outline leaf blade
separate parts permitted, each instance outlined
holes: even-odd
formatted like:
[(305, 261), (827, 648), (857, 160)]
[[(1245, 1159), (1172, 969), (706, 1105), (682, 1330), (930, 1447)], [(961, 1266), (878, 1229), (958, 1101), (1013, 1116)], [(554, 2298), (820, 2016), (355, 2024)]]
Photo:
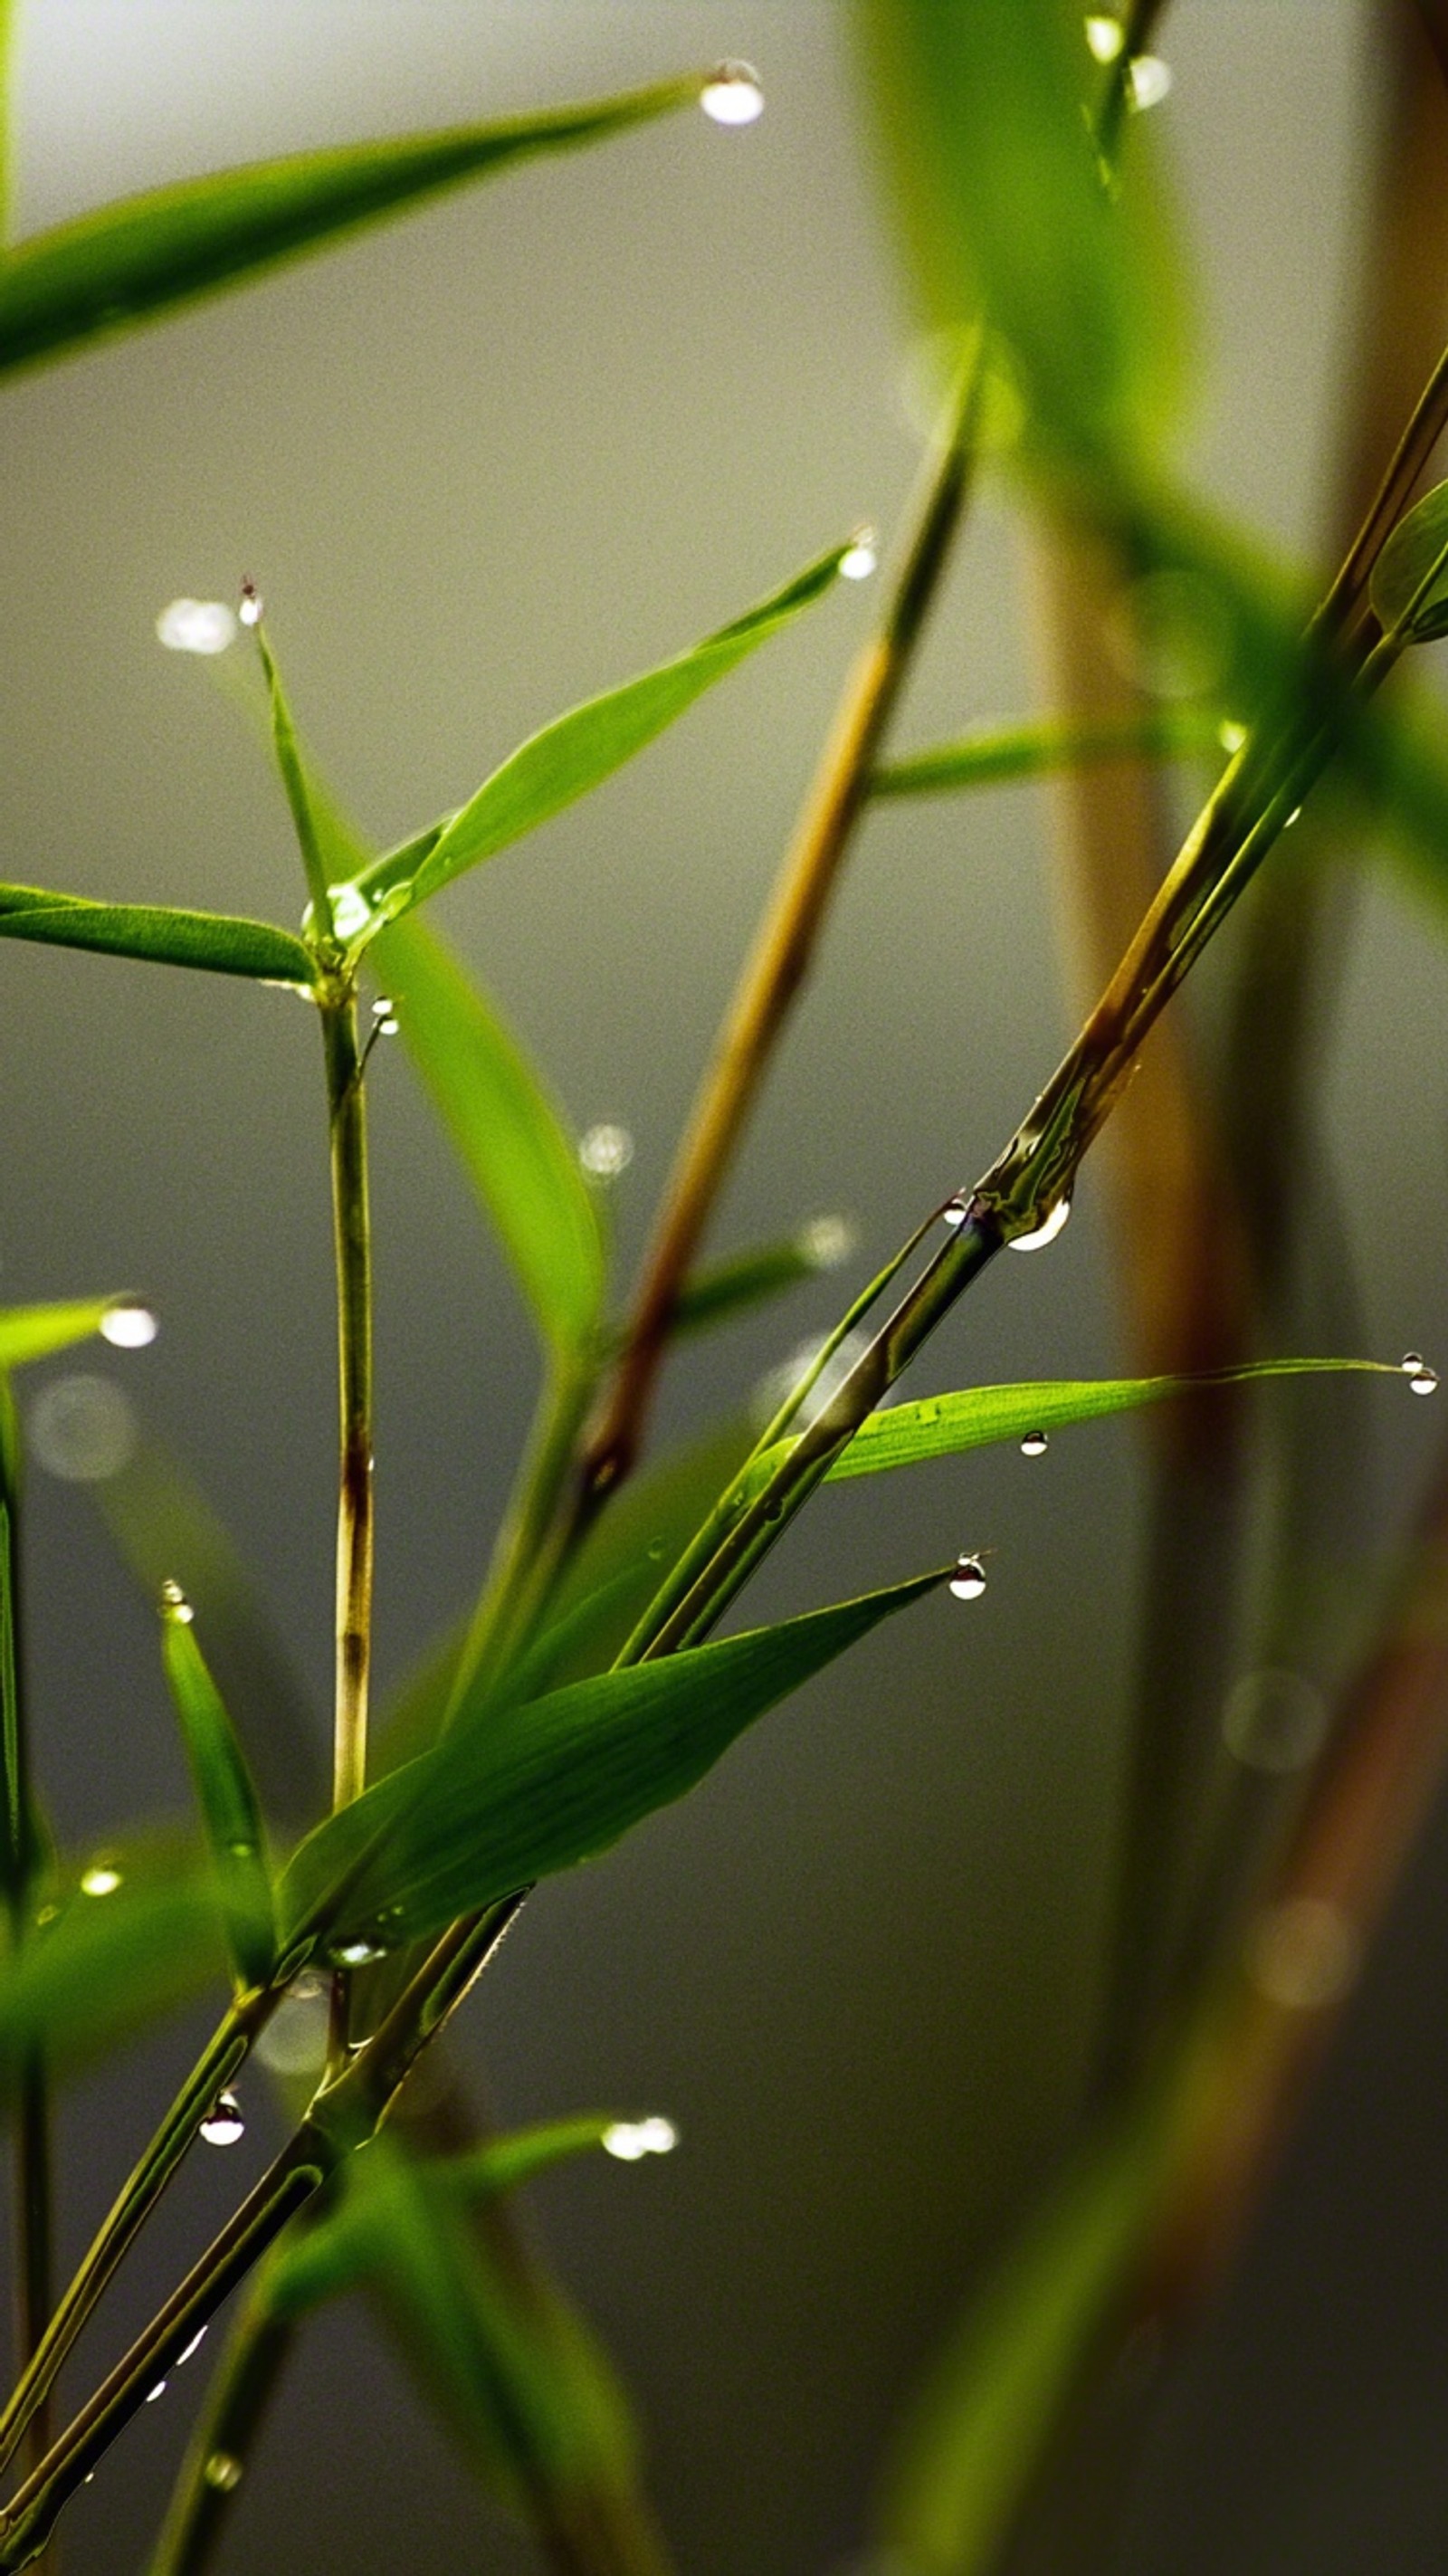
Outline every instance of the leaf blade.
[(528, 156), (594, 141), (695, 101), (702, 84), (693, 78), (670, 81), (610, 99), (431, 133), (311, 152), (229, 170), (120, 201), (23, 241), (0, 266), (0, 375), (27, 367), (258, 273), (421, 200)]
[(265, 1984), (276, 1956), (275, 1917), (259, 1799), (237, 1734), (194, 1635), (191, 1609), (172, 1584), (162, 1596), (162, 1645), (164, 1665), (216, 1871), (227, 1938), (241, 1989)]
[(612, 775), (676, 721), (702, 694), (834, 586), (848, 541), (814, 560), (788, 582), (691, 649), (577, 706), (534, 733), (500, 764), (468, 803), (444, 823), (434, 839), (425, 833), (379, 859), (349, 889), (366, 912), (391, 917), (426, 900), (459, 875), (518, 840)]
[(313, 957), (300, 939), (270, 923), (176, 907), (109, 903), (16, 884), (0, 885), (0, 937), (17, 938), (129, 957), (139, 961), (186, 966), (312, 989), (315, 973)]
[(1371, 605), (1386, 633), (1402, 625), (1407, 641), (1426, 642), (1448, 636), (1448, 482), (1440, 482), (1403, 516), (1385, 544), (1373, 568), (1369, 584)]

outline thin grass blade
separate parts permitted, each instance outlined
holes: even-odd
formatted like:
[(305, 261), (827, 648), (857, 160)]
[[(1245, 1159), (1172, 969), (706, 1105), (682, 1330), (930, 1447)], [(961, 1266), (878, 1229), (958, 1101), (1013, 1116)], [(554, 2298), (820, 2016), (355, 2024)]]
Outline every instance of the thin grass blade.
[(1011, 725), (987, 727), (878, 765), (870, 779), (870, 795), (883, 799), (950, 792), (1048, 775), (1073, 767), (1128, 758), (1174, 761), (1190, 758), (1219, 758), (1224, 748), (1221, 715), (1211, 709), (1159, 708), (1109, 721), (1030, 720)]
[(244, 918), (162, 906), (106, 903), (21, 885), (0, 885), (0, 936), (88, 950), (145, 961), (196, 968), (311, 990), (315, 964), (303, 941), (277, 926)]
[(241, 1990), (265, 1983), (276, 1955), (275, 1920), (260, 1805), (241, 1744), (193, 1632), (191, 1608), (173, 1583), (162, 1592), (163, 1660), (217, 1874), (227, 1938)]

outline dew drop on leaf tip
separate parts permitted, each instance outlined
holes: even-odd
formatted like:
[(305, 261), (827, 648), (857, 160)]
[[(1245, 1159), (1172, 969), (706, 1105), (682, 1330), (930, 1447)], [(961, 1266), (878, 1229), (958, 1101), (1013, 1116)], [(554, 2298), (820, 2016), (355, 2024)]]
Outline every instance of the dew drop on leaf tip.
[(1108, 65), (1119, 57), (1125, 41), (1125, 31), (1122, 22), (1116, 17), (1103, 13), (1087, 15), (1084, 22), (1086, 43), (1094, 59), (1102, 65)]
[(621, 2161), (636, 2161), (647, 2155), (670, 2153), (678, 2143), (678, 2130), (668, 2119), (655, 2115), (636, 2122), (616, 2122), (604, 2131), (601, 2142), (606, 2152)]
[(1057, 1201), (1041, 1224), (1029, 1231), (1010, 1238), (1010, 1248), (1018, 1252), (1031, 1252), (1045, 1247), (1054, 1241), (1063, 1230), (1070, 1217), (1072, 1203), (1068, 1196)]
[(1409, 1351), (1400, 1363), (1402, 1372), (1409, 1382), (1411, 1391), (1416, 1395), (1427, 1396), (1435, 1392), (1439, 1383), (1437, 1372), (1425, 1362), (1421, 1354)]
[(260, 624), (263, 614), (263, 602), (252, 579), (248, 578), (242, 581), (240, 600), (237, 614), (241, 623), (248, 628), (254, 628)]
[(715, 123), (725, 127), (741, 127), (756, 121), (764, 110), (764, 96), (758, 75), (749, 63), (734, 60), (721, 62), (710, 75), (701, 92), (700, 103), (704, 113)]
[(985, 1569), (979, 1556), (965, 1552), (957, 1560), (955, 1571), (949, 1582), (949, 1590), (953, 1597), (963, 1601), (971, 1601), (980, 1597), (986, 1588), (987, 1579)]
[(1022, 1439), (1020, 1446), (1022, 1455), (1028, 1458), (1036, 1458), (1046, 1453), (1048, 1446), (1048, 1437), (1045, 1431), (1037, 1429), (1030, 1432)]
[(866, 526), (858, 530), (840, 558), (838, 570), (843, 578), (853, 581), (862, 581), (874, 574), (878, 564), (878, 533), (871, 527)]
[(219, 2094), (211, 2110), (206, 2113), (199, 2124), (199, 2135), (207, 2144), (218, 2147), (229, 2147), (239, 2142), (245, 2133), (245, 2121), (236, 2094), (228, 2090)]
[(117, 1298), (106, 1310), (100, 1320), (99, 1329), (101, 1336), (114, 1347), (122, 1349), (137, 1349), (146, 1347), (156, 1339), (159, 1328), (158, 1320), (153, 1310), (140, 1300), (131, 1298)]
[(170, 1578), (161, 1585), (161, 1603), (163, 1615), (178, 1625), (190, 1625), (194, 1618), (194, 1612), (179, 1583)]

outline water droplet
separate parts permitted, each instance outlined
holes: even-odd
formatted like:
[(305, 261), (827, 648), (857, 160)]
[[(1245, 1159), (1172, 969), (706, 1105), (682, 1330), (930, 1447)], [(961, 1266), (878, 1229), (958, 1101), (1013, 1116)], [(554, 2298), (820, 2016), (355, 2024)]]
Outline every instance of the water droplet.
[(123, 1882), (123, 1872), (111, 1863), (98, 1862), (87, 1868), (80, 1878), (79, 1885), (82, 1893), (93, 1898), (103, 1897), (115, 1891)]
[(1121, 22), (1111, 15), (1087, 15), (1085, 22), (1085, 34), (1087, 45), (1094, 59), (1102, 65), (1108, 65), (1119, 57), (1125, 41), (1125, 30)]
[(241, 623), (248, 628), (255, 628), (261, 621), (263, 614), (263, 603), (253, 580), (249, 576), (241, 582), (239, 607), (237, 613)]
[(1319, 1750), (1328, 1730), (1328, 1710), (1320, 1693), (1305, 1677), (1287, 1669), (1265, 1668), (1242, 1677), (1229, 1694), (1223, 1713), (1222, 1734), (1229, 1751), (1245, 1766), (1276, 1776), (1286, 1776), (1309, 1765)]
[(941, 1213), (943, 1222), (952, 1229), (957, 1229), (964, 1223), (969, 1212), (969, 1200), (963, 1195), (958, 1194), (946, 1203)]
[(240, 2483), (243, 2473), (243, 2465), (234, 2455), (219, 2451), (212, 2453), (205, 2462), (203, 2473), (206, 2484), (220, 2493), (232, 2493)]
[(163, 2378), (151, 2388), (144, 2401), (147, 2405), (156, 2403), (164, 2394), (167, 2386), (167, 2380)]
[(204, 2323), (177, 2357), (177, 2367), (183, 2366), (194, 2356), (206, 2336), (208, 2328)]
[(1321, 1898), (1302, 1896), (1283, 1900), (1268, 1911), (1256, 1925), (1249, 1944), (1247, 1967), (1259, 1991), (1269, 2000), (1293, 2010), (1320, 2010), (1340, 2000), (1355, 1982), (1361, 1959), (1361, 1943), (1356, 1929), (1340, 1908)]
[(955, 1598), (965, 1601), (977, 1599), (985, 1591), (987, 1580), (985, 1569), (979, 1556), (965, 1552), (957, 1559), (956, 1570), (949, 1583), (949, 1590)]
[(678, 2143), (678, 2130), (669, 2119), (654, 2115), (635, 2122), (614, 2122), (603, 2134), (601, 2142), (606, 2152), (619, 2160), (636, 2161), (648, 2155), (670, 2153)]
[(358, 887), (350, 882), (327, 888), (333, 924), (337, 936), (344, 941), (352, 941), (367, 930), (373, 918), (371, 905)]
[(394, 1003), (390, 997), (380, 996), (371, 1004), (372, 1016), (379, 1035), (389, 1037), (398, 1034), (399, 1024)]
[(320, 2072), (327, 2054), (328, 2006), (325, 1991), (317, 1982), (300, 1980), (278, 2008), (256, 2041), (256, 2053), (276, 2075), (310, 2077)]
[(383, 1949), (373, 1942), (359, 1938), (339, 1947), (333, 1955), (340, 1966), (351, 1968), (359, 1967), (374, 1963), (385, 1955)]
[(219, 2094), (213, 2107), (199, 2122), (199, 2135), (206, 2143), (218, 2147), (229, 2147), (239, 2142), (245, 2133), (245, 2120), (235, 2093), (227, 2090)]
[(1165, 61), (1155, 55), (1140, 55), (1132, 62), (1128, 76), (1128, 96), (1131, 106), (1140, 111), (1147, 110), (1164, 100), (1172, 89), (1172, 73)]
[(1298, 804), (1286, 818), (1283, 826), (1284, 830), (1292, 827), (1299, 821), (1303, 808)]
[(1021, 1455), (1030, 1458), (1036, 1458), (1046, 1453), (1048, 1446), (1048, 1436), (1045, 1431), (1038, 1429), (1027, 1434), (1021, 1442)]
[(1437, 1372), (1423, 1360), (1421, 1354), (1411, 1352), (1405, 1355), (1401, 1363), (1402, 1372), (1409, 1380), (1411, 1391), (1418, 1395), (1427, 1396), (1435, 1392), (1439, 1383)]
[(804, 1257), (818, 1270), (839, 1269), (850, 1257), (856, 1245), (856, 1230), (848, 1219), (839, 1214), (826, 1214), (810, 1220), (799, 1235), (799, 1248)]
[(36, 1400), (29, 1414), (30, 1447), (38, 1462), (51, 1474), (65, 1481), (96, 1482), (115, 1475), (130, 1461), (138, 1434), (133, 1410), (123, 1390), (111, 1380), (79, 1373), (52, 1382)]
[(159, 1327), (155, 1313), (141, 1301), (130, 1299), (117, 1299), (107, 1309), (101, 1319), (99, 1329), (102, 1337), (114, 1347), (132, 1349), (145, 1347), (155, 1340)]
[(178, 598), (163, 609), (156, 621), (156, 632), (161, 643), (169, 649), (210, 656), (224, 652), (237, 638), (237, 619), (225, 602)]
[(764, 97), (758, 75), (748, 63), (735, 60), (722, 62), (712, 72), (701, 93), (700, 104), (705, 114), (715, 123), (728, 127), (745, 126), (757, 120), (764, 108)]
[(1234, 755), (1244, 747), (1248, 737), (1247, 726), (1232, 720), (1224, 720), (1218, 728), (1218, 739), (1222, 749), (1230, 755)]
[(180, 1625), (190, 1625), (194, 1618), (194, 1611), (178, 1582), (169, 1579), (161, 1585), (161, 1602), (163, 1615)]
[(866, 527), (859, 530), (839, 560), (840, 577), (853, 581), (862, 581), (872, 576), (878, 567), (878, 541), (875, 529)]
[(580, 1139), (578, 1150), (580, 1162), (584, 1170), (597, 1179), (614, 1180), (629, 1166), (634, 1156), (634, 1139), (629, 1129), (617, 1121), (602, 1121), (591, 1126)]
[(1058, 1237), (1069, 1220), (1072, 1202), (1068, 1197), (1062, 1197), (1054, 1206), (1041, 1224), (1031, 1231), (1014, 1236), (1010, 1240), (1010, 1248), (1020, 1252), (1031, 1252), (1049, 1245)]

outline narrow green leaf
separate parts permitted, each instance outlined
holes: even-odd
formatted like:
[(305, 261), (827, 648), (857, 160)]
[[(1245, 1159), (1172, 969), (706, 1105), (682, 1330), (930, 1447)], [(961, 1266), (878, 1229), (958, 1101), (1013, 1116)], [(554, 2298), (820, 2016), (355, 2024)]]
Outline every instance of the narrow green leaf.
[(644, 1817), (695, 1787), (745, 1728), (883, 1620), (945, 1579), (936, 1573), (780, 1625), (570, 1684), (526, 1705), (490, 1708), (483, 1723), (459, 1723), (434, 1750), (389, 1776), (315, 1830), (292, 1859), (280, 1897), (288, 1934), (319, 1916), (335, 1951), (356, 1942), (395, 1948), (542, 1875), (560, 1871), (607, 1848)]
[(323, 835), (293, 717), (276, 659), (260, 620), (260, 603), (252, 592), (243, 606), (252, 623), (268, 692), (272, 746), (276, 765), (291, 812), (310, 898), (311, 912), (322, 934), (330, 940), (333, 930), (328, 890), (329, 872), (323, 846)]
[(13, 1916), (22, 1903), (30, 1879), (34, 1847), (17, 1653), (18, 1525), (20, 1445), (14, 1398), (7, 1371), (0, 1369), (0, 1792), (3, 1796), (3, 1813), (0, 1817), (0, 1889)]
[(477, 2147), (440, 2159), (433, 2169), (441, 2186), (470, 2201), (496, 2196), (522, 2186), (555, 2165), (600, 2146), (620, 2122), (617, 2113), (573, 2115), (500, 2135)]
[(1371, 605), (1385, 631), (1401, 629), (1412, 643), (1441, 639), (1448, 631), (1448, 481), (1434, 486), (1400, 521), (1381, 552), (1370, 579)]
[(878, 2526), (883, 2543), (917, 2576), (989, 2576), (1093, 2337), (1105, 2320), (1126, 2260), (1139, 2237), (1160, 2162), (1155, 2124), (1137, 2119), (1093, 2144), (1055, 2192), (935, 2361), (890, 2465)]
[[(593, 1524), (553, 1597), (549, 1632), (556, 1652), (550, 1687), (598, 1673), (611, 1664), (656, 1592), (751, 1450), (755, 1433), (746, 1419), (730, 1417), (678, 1448), (664, 1452), (631, 1478)], [(560, 1650), (560, 1631), (586, 1609), (588, 1615), (570, 1628)]]
[(58, 1870), (56, 1887), (21, 1955), (0, 1968), (0, 2093), (9, 2091), (33, 2046), (43, 2043), (47, 2064), (58, 2072), (74, 2071), (195, 1998), (225, 1970), (213, 1867), (207, 1856), (171, 1843), (127, 1845)]
[(816, 560), (791, 581), (694, 648), (635, 679), (586, 702), (543, 728), (514, 751), (460, 811), (447, 820), (432, 841), (426, 833), (377, 860), (350, 889), (333, 889), (340, 936), (350, 940), (430, 897), (460, 874), (524, 836), (613, 774), (677, 720), (699, 697), (834, 585), (849, 540)]
[(276, 1956), (275, 1920), (260, 1806), (244, 1754), (227, 1711), (193, 1633), (191, 1607), (174, 1583), (164, 1586), (161, 1601), (163, 1658), (217, 1875), (228, 1942), (241, 1989), (265, 1983)]
[[(1121, 1380), (1032, 1382), (970, 1389), (892, 1406), (869, 1416), (829, 1471), (828, 1482), (880, 1472), (1131, 1410), (1143, 1405), (1206, 1388), (1315, 1373), (1349, 1371), (1402, 1376), (1398, 1365), (1355, 1359), (1296, 1359), (1271, 1361), (1194, 1376), (1169, 1375)], [(759, 1463), (764, 1476), (777, 1450)]]
[(0, 1311), (0, 1369), (7, 1370), (51, 1355), (99, 1332), (105, 1318), (118, 1301), (113, 1298), (46, 1303)]
[(794, 1236), (741, 1253), (692, 1273), (682, 1286), (670, 1328), (677, 1337), (711, 1329), (838, 1265), (851, 1248), (850, 1230), (841, 1219), (822, 1218), (803, 1228)]
[(1075, 723), (1061, 719), (985, 728), (880, 765), (871, 775), (870, 794), (878, 799), (953, 791), (1029, 778), (1091, 763), (1126, 758), (1174, 760), (1195, 757), (1220, 757), (1224, 751), (1222, 717), (1208, 708), (1159, 708), (1114, 720)]
[(302, 940), (269, 923), (172, 907), (107, 903), (9, 883), (0, 887), (0, 935), (237, 975), (310, 989), (314, 978), (314, 963)]
[(386, 980), (402, 1034), (477, 1193), (497, 1229), (527, 1303), (547, 1345), (562, 1358), (580, 1355), (589, 1347), (602, 1309), (606, 1255), (597, 1210), (581, 1170), (574, 1142), (521, 1050), (494, 1010), (428, 926), (410, 920), (392, 925), (375, 945), (373, 963)]
[(204, 295), (446, 189), (537, 154), (594, 141), (695, 101), (701, 80), (687, 77), (605, 100), (439, 132), (322, 150), (221, 172), (120, 201), (23, 242), (0, 267), (0, 373), (26, 366)]

